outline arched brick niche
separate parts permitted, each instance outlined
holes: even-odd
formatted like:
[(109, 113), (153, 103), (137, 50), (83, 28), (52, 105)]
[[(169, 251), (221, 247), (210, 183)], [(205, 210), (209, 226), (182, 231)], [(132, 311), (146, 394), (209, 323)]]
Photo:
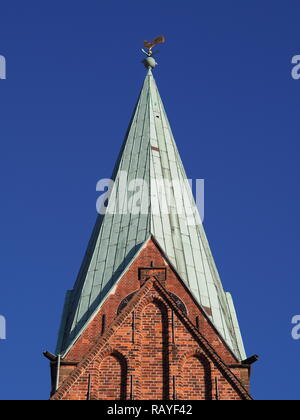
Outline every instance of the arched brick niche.
[(103, 358), (100, 365), (99, 376), (98, 399), (101, 400), (125, 400), (127, 392), (127, 363), (125, 358), (118, 352), (114, 352)]
[(159, 400), (169, 399), (169, 367), (168, 344), (169, 340), (168, 327), (168, 312), (166, 307), (159, 301), (154, 300), (146, 305), (143, 309), (141, 317), (141, 400), (148, 400), (150, 399)]
[(212, 385), (211, 368), (210, 363), (207, 358), (203, 355), (199, 353), (195, 353), (186, 356), (182, 361), (181, 372), (181, 376), (180, 387), (179, 391), (180, 399), (187, 400), (212, 400)]

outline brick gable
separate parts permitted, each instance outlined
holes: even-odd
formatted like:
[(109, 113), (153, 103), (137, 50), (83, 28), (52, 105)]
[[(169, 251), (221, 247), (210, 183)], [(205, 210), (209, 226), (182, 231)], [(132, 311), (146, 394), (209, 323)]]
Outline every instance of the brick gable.
[(211, 308), (201, 308), (171, 266), (154, 240), (150, 238), (128, 269), (119, 280), (116, 285), (62, 361), (60, 369), (60, 387), (51, 399), (80, 400), (87, 399), (90, 381), (90, 399), (216, 399), (217, 394), (219, 399), (251, 399), (248, 393), (249, 371), (248, 366), (241, 366), (207, 317)]

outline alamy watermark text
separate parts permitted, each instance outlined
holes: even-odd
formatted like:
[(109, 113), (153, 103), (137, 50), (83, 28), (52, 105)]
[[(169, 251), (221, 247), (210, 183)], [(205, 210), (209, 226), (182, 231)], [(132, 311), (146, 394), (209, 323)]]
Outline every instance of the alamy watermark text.
[(296, 55), (292, 57), (291, 63), (295, 65), (294, 66), (292, 69), (291, 74), (293, 79), (296, 80), (300, 79), (300, 55)]
[(0, 340), (5, 340), (6, 338), (6, 320), (4, 316), (0, 315)]
[[(177, 216), (186, 220), (188, 225), (193, 225), (198, 224), (199, 216), (203, 223), (204, 217), (204, 179), (197, 179), (195, 183), (190, 179), (174, 179), (152, 178), (148, 180), (140, 178), (134, 178), (125, 171), (120, 171), (116, 180), (106, 179), (102, 179), (98, 181), (96, 188), (101, 194), (97, 201), (96, 206), (98, 214), (128, 214), (135, 215), (139, 214), (146, 215), (150, 213), (153, 215), (169, 215), (171, 218)], [(192, 195), (192, 187), (195, 186), (195, 201)]]
[(291, 334), (293, 339), (295, 340), (299, 340), (300, 338), (300, 315), (294, 315), (291, 322), (294, 326), (292, 329)]
[(2, 55), (0, 55), (0, 79), (4, 80), (5, 78), (6, 80), (6, 58)]

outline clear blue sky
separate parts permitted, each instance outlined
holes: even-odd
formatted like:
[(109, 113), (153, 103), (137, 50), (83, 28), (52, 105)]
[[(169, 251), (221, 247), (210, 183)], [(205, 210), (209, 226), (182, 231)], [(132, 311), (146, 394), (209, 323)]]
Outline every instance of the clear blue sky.
[(300, 209), (299, 194), (299, 128), (300, 82), (291, 78), (291, 57), (300, 53), (299, 34), (299, 1), (170, 1), (154, 2), (128, 1), (19, 1), (1, 2), (0, 21), (0, 53), (7, 58), (7, 80), (0, 80), (1, 249), (0, 313), (7, 318), (7, 341), (0, 341), (0, 399), (48, 399), (50, 386), (48, 363), (42, 356), (43, 349), (54, 350), (65, 291), (72, 287), (96, 216), (95, 205), (97, 197), (95, 186), (98, 179), (110, 176), (135, 102), (145, 75), (141, 60), (141, 41), (164, 33), (168, 42), (161, 47), (155, 76), (189, 177), (206, 179), (205, 227), (225, 288), (233, 293), (248, 355), (259, 354), (261, 358), (253, 367), (252, 392), (255, 399), (300, 399), (299, 378), (300, 342), (291, 339), (291, 317), (300, 313), (299, 220)]

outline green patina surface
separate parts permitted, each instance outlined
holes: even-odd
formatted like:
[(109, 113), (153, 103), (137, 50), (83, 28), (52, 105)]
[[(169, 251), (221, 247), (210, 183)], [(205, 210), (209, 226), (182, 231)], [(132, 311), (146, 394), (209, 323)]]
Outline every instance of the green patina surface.
[[(150, 69), (147, 75), (126, 136), (113, 176), (115, 181), (114, 192), (118, 198), (120, 175), (126, 171), (129, 181), (139, 178), (145, 181), (150, 188), (144, 191), (144, 198), (149, 204), (149, 214), (132, 214), (131, 209), (125, 214), (110, 214), (108, 210), (105, 216), (99, 216), (95, 227), (80, 271), (73, 290), (68, 292), (65, 305), (58, 342), (57, 352), (64, 355), (92, 317), (135, 256), (152, 234), (194, 296), (201, 305), (212, 308), (211, 320), (240, 361), (246, 357), (236, 315), (230, 294), (224, 292), (200, 218), (197, 210), (192, 216), (187, 214), (188, 208), (194, 206), (194, 200), (190, 186), (183, 182), (187, 177), (178, 152), (161, 98)], [(153, 181), (158, 179), (181, 181), (181, 191), (172, 192), (176, 198), (172, 202), (168, 215), (160, 207), (157, 212), (157, 202)], [(188, 197), (182, 208), (178, 208), (181, 194)]]

